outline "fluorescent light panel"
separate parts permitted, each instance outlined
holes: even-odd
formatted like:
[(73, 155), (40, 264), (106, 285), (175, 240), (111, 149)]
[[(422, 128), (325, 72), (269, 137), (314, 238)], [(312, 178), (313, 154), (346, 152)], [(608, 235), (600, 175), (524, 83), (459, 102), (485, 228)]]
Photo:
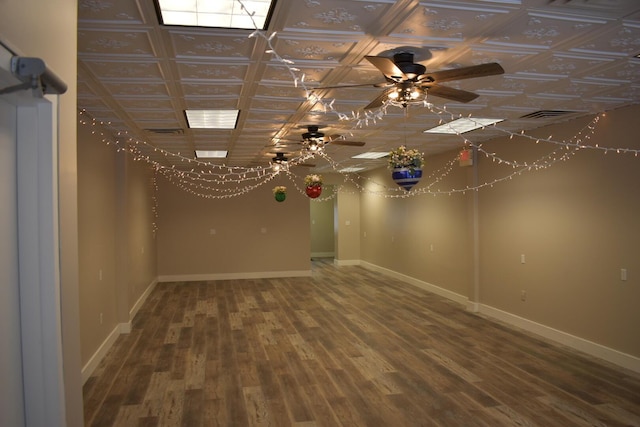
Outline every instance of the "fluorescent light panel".
[(234, 129), (236, 125), (239, 112), (239, 110), (185, 110), (186, 117), (190, 128), (199, 129)]
[(225, 150), (196, 150), (195, 152), (196, 158), (200, 159), (205, 158), (226, 158), (228, 152)]
[[(265, 29), (272, 5), (272, 0), (242, 0), (247, 10), (242, 10), (240, 3), (235, 0), (157, 0), (164, 25), (194, 26), (211, 27), (253, 29)], [(254, 13), (253, 22), (248, 13)]]
[(389, 155), (389, 152), (365, 152), (367, 153), (363, 153), (353, 156), (352, 157), (352, 158), (365, 159), (379, 159), (385, 157)]
[(460, 134), (498, 123), (503, 121), (505, 119), (477, 118), (461, 118), (451, 122), (423, 131), (425, 133), (457, 134)]
[(360, 171), (365, 169), (362, 167), (349, 167), (341, 169), (337, 172), (344, 173), (351, 173)]

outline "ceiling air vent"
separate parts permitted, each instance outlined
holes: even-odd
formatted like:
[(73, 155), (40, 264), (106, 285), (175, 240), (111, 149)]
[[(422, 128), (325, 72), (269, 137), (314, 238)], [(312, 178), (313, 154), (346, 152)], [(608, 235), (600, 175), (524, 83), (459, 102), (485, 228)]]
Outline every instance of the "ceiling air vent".
[(180, 128), (147, 128), (149, 129), (145, 129), (145, 132), (162, 135), (183, 135), (184, 133), (184, 129)]
[(555, 110), (541, 110), (524, 115), (519, 118), (524, 119), (543, 119), (556, 118), (561, 116), (575, 114), (575, 111)]

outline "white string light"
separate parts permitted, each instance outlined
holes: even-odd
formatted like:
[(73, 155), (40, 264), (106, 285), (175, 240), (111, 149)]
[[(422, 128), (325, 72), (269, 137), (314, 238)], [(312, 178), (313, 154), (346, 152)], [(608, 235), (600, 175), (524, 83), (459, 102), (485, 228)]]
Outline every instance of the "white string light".
[[(422, 178), (423, 186), (406, 191), (396, 186), (389, 187), (357, 174), (340, 172), (341, 167), (323, 151), (307, 152), (300, 156), (289, 160), (287, 167), (276, 170), (271, 166), (242, 167), (214, 164), (163, 149), (123, 131), (114, 130), (111, 124), (91, 118), (84, 109), (80, 113), (80, 124), (95, 127), (91, 132), (99, 135), (104, 143), (115, 146), (118, 152), (128, 152), (134, 160), (147, 162), (156, 172), (186, 192), (200, 197), (225, 199), (246, 194), (266, 184), (283, 172), (292, 182), (295, 189), (305, 195), (304, 189), (297, 185), (299, 178), (289, 168), (316, 156), (325, 160), (334, 172), (343, 174), (345, 184), (349, 183), (360, 192), (391, 198), (404, 198), (422, 195), (449, 195), (474, 191), (500, 183), (526, 172), (544, 169), (571, 158), (579, 151), (585, 149), (599, 150), (604, 153), (631, 154), (637, 157), (640, 149), (604, 147), (587, 143), (595, 132), (602, 115), (598, 115), (567, 142), (554, 140), (552, 136), (541, 138), (528, 135), (524, 131), (514, 132), (501, 128), (495, 124), (489, 126), (503, 133), (511, 139), (524, 138), (538, 143), (542, 142), (555, 145), (556, 149), (530, 163), (502, 158), (497, 153), (485, 151), (482, 144), (476, 144), (464, 138), (462, 134), (456, 133), (462, 140), (465, 147), (472, 147), (485, 157), (500, 165), (509, 166), (514, 170), (502, 177), (477, 185), (463, 188), (439, 189), (435, 187), (451, 174), (458, 159), (458, 153), (441, 168)], [(256, 28), (249, 37), (260, 37), (265, 40), (267, 47), (266, 51), (286, 68), (295, 86), (304, 89), (307, 101), (320, 104), (325, 113), (336, 114), (340, 120), (353, 122), (355, 128), (374, 125), (386, 115), (389, 106), (398, 106), (387, 100), (378, 110), (343, 113), (334, 108), (335, 99), (327, 102), (306, 86), (304, 74), (296, 67), (294, 61), (281, 57), (272, 44), (277, 32), (268, 34)], [(454, 121), (456, 115), (447, 111), (445, 107), (437, 107), (425, 100), (420, 104), (441, 119), (439, 124), (446, 124), (445, 116)], [(330, 196), (311, 200), (325, 201), (335, 197), (339, 191), (351, 191), (343, 184), (336, 186)], [(149, 152), (163, 156), (172, 166), (162, 164), (143, 152), (140, 147)], [(244, 11), (254, 20), (241, 0), (236, 0)], [(157, 215), (157, 200), (154, 195), (154, 214)], [(109, 129), (110, 135), (106, 134), (102, 129)], [(157, 183), (154, 176), (154, 187), (157, 191)], [(363, 178), (369, 185), (360, 184)], [(371, 190), (372, 186), (380, 190)], [(469, 115), (468, 120), (475, 120)]]

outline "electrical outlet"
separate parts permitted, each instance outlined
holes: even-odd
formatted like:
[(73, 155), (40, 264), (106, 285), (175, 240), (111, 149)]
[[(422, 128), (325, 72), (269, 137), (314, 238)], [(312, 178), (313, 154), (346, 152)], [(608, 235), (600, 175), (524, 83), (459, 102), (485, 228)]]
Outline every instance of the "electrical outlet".
[(622, 268), (620, 271), (620, 277), (621, 281), (627, 281), (627, 270), (626, 268)]
[(521, 293), (521, 301), (526, 301), (527, 297), (527, 293), (526, 290), (522, 290)]
[(521, 264), (525, 264), (525, 254), (521, 254), (520, 261), (521, 259)]
[(103, 323), (103, 313), (100, 313), (99, 316), (99, 321), (102, 326)]

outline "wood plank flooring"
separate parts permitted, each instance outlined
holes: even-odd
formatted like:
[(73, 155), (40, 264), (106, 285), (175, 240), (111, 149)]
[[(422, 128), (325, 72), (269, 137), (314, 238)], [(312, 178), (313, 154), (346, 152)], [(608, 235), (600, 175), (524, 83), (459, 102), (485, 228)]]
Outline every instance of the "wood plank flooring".
[(84, 386), (85, 421), (87, 426), (250, 426), (254, 427), (459, 426), (640, 426), (640, 376), (466, 312), (464, 308), (443, 298), (358, 266), (334, 267), (331, 259), (314, 261), (312, 277), (158, 284), (135, 318), (131, 334), (122, 335)]

